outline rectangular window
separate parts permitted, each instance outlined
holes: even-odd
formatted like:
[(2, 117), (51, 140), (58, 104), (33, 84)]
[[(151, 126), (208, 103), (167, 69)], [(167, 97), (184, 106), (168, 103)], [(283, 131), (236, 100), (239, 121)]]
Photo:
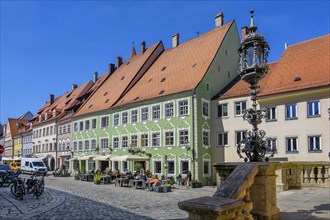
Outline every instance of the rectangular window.
[(152, 136), (152, 146), (155, 147), (160, 147), (160, 133), (153, 133)]
[(267, 116), (267, 120), (265, 121), (275, 121), (277, 120), (276, 107), (269, 107), (271, 108), (267, 108), (268, 112)]
[(203, 162), (203, 175), (208, 176), (210, 175), (210, 161), (208, 160), (204, 161)]
[(108, 138), (102, 138), (101, 141), (101, 149), (105, 149), (108, 148)]
[(180, 161), (180, 165), (181, 165), (180, 169), (180, 173), (183, 174), (187, 174), (189, 170), (189, 161)]
[(235, 115), (237, 116), (241, 116), (243, 115), (243, 111), (246, 110), (246, 101), (241, 101), (239, 102), (235, 102)]
[(148, 134), (142, 134), (141, 137), (141, 147), (148, 147)]
[(85, 140), (85, 150), (89, 150), (89, 140)]
[(223, 133), (218, 133), (218, 146), (228, 146), (228, 132), (221, 132)]
[(90, 128), (90, 122), (91, 121), (87, 120), (85, 122), (85, 130), (89, 130)]
[(175, 165), (174, 161), (167, 161), (168, 169), (168, 174), (175, 174)]
[(236, 145), (237, 145), (244, 139), (246, 135), (246, 131), (236, 131)]
[(209, 131), (203, 131), (203, 145), (205, 146), (209, 146)]
[(119, 113), (117, 113), (113, 115), (113, 124), (115, 127), (119, 125)]
[(131, 135), (131, 148), (136, 148), (137, 146), (138, 136), (136, 135)]
[(142, 108), (141, 111), (141, 120), (143, 121), (147, 121), (149, 116), (149, 112), (148, 109), (149, 111), (148, 107), (144, 107), (146, 108)]
[(290, 138), (286, 138), (286, 151), (289, 152), (298, 152), (298, 138), (296, 137), (288, 137)]
[[(47, 127), (46, 130), (46, 136), (50, 135), (49, 134), (49, 127)], [(63, 132), (64, 134), (64, 131)]]
[(165, 132), (165, 146), (173, 146), (174, 142), (174, 132), (172, 131), (167, 131), (169, 132)]
[(155, 120), (161, 119), (160, 118), (160, 105), (155, 105), (157, 106), (153, 106), (152, 109), (152, 119)]
[(77, 147), (78, 143), (76, 142), (73, 143), (74, 149), (74, 151), (77, 151)]
[(83, 149), (83, 141), (79, 141), (79, 151), (82, 151)]
[(122, 146), (123, 148), (127, 148), (128, 146), (128, 136), (123, 136), (122, 139)]
[(128, 112), (123, 112), (122, 115), (122, 124), (125, 125), (128, 123)]
[(94, 139), (92, 140), (91, 141), (91, 149), (94, 150), (96, 149), (96, 140)]
[(114, 137), (113, 140), (113, 147), (114, 149), (118, 149), (119, 147), (119, 138), (118, 137)]
[(118, 170), (119, 166), (119, 162), (118, 161), (114, 161), (114, 170)]
[(157, 174), (161, 174), (161, 169), (162, 171), (161, 166), (161, 161), (154, 161), (154, 173)]
[(292, 104), (290, 105), (286, 105), (286, 119), (289, 120), (297, 119), (297, 108), (296, 104)]
[(321, 140), (321, 136), (309, 136), (308, 139), (308, 150), (311, 151), (321, 151), (322, 149)]
[(313, 101), (311, 102), (307, 102), (307, 117), (316, 117), (320, 116), (320, 102), (318, 101)]
[(82, 120), (80, 123), (80, 125), (79, 130), (82, 131), (84, 130), (84, 124)]
[[(68, 124), (67, 127), (67, 132), (71, 132), (70, 128), (70, 124)], [(52, 135), (53, 131), (52, 127), (53, 128), (51, 125), (50, 130), (50, 135)]]
[(78, 123), (76, 121), (74, 124), (74, 132), (77, 132), (78, 130)]
[(179, 145), (187, 145), (189, 142), (189, 131), (187, 130), (180, 130), (179, 133)]
[(101, 128), (107, 128), (109, 125), (109, 117), (107, 116), (103, 117), (101, 117)]
[(217, 114), (219, 118), (226, 117), (228, 116), (228, 105), (227, 103), (225, 104), (219, 104), (217, 108), (218, 111)]
[(205, 101), (203, 101), (202, 104), (202, 112), (203, 116), (204, 116), (208, 117), (209, 115), (209, 103)]
[(132, 110), (131, 113), (131, 122), (132, 124), (137, 122), (138, 120), (138, 111), (136, 110)]
[(185, 116), (189, 114), (188, 104), (188, 100), (183, 100), (178, 102), (179, 104), (179, 116)]
[(66, 127), (66, 125), (64, 125), (63, 128), (63, 133), (66, 133), (67, 132)]
[(275, 149), (276, 154), (277, 152), (277, 139), (275, 138), (267, 138), (266, 143), (267, 148), (268, 146), (268, 152), (273, 152)]
[(96, 119), (92, 119), (92, 129), (96, 129)]
[(166, 118), (173, 117), (174, 115), (174, 107), (173, 102), (169, 103), (166, 103), (165, 106), (165, 116)]
[(121, 170), (126, 171), (128, 170), (128, 165), (127, 161), (123, 161), (122, 163), (123, 169)]
[(59, 126), (59, 132), (57, 133), (62, 134), (62, 126)]

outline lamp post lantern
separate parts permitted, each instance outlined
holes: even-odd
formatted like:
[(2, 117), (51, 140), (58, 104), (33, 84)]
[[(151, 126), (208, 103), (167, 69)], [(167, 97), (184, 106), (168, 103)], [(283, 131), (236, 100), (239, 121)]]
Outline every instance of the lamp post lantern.
[[(242, 37), (240, 47), (238, 51), (240, 60), (239, 69), (239, 73), (242, 79), (250, 85), (250, 92), (252, 103), (252, 108), (246, 109), (243, 113), (243, 119), (248, 121), (253, 126), (252, 131), (248, 131), (245, 137), (238, 145), (237, 152), (240, 158), (244, 158), (245, 162), (249, 161), (254, 162), (268, 161), (274, 154), (274, 150), (268, 157), (266, 153), (270, 151), (269, 147), (267, 146), (264, 137), (266, 133), (264, 130), (259, 130), (258, 126), (262, 121), (262, 119), (267, 117), (267, 109), (257, 109), (257, 95), (259, 92), (259, 87), (258, 82), (267, 74), (268, 68), (267, 60), (269, 47), (262, 34), (256, 32), (257, 28), (254, 24), (254, 10), (251, 10), (251, 22), (246, 35)], [(241, 155), (245, 153), (245, 156)]]

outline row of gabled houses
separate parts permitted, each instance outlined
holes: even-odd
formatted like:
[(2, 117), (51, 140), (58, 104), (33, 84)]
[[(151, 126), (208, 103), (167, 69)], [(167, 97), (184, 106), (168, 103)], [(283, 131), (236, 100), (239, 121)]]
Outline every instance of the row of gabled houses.
[[(49, 100), (35, 115), (17, 119), (9, 119), (4, 132), (5, 157), (35, 156), (43, 158), (51, 170), (64, 164), (73, 172), (79, 171), (86, 172), (92, 169), (99, 169), (103, 170), (107, 167), (121, 171), (146, 169), (158, 175), (173, 176), (191, 171), (194, 179), (205, 183), (211, 178), (215, 178), (215, 172), (212, 168), (213, 163), (240, 161), (235, 148), (247, 131), (252, 129), (242, 117), (242, 112), (251, 106), (248, 85), (240, 79), (237, 71), (239, 63), (237, 52), (240, 45), (240, 39), (235, 21), (224, 23), (224, 17), (222, 13), (215, 16), (215, 28), (181, 44), (178, 33), (172, 36), (172, 48), (166, 49), (161, 41), (148, 47), (144, 41), (138, 54), (133, 46), (130, 58), (125, 61), (119, 56), (116, 64), (109, 64), (109, 71), (100, 77), (94, 72), (94, 80), (80, 86), (72, 85), (72, 90), (56, 98), (51, 94)], [(261, 107), (268, 108), (270, 114), (260, 128), (267, 130), (267, 144), (276, 149), (275, 159), (294, 161), (329, 161), (329, 95), (330, 91), (329, 62), (329, 34), (287, 47), (279, 61), (271, 63), (268, 73), (262, 81), (258, 101)], [(243, 37), (247, 28), (242, 28)]]

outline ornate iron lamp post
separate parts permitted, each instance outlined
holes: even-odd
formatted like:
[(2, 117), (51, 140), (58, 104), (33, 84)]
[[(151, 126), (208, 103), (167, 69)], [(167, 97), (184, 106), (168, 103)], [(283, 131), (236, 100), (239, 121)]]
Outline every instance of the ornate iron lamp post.
[[(239, 51), (240, 63), (239, 70), (241, 78), (250, 85), (250, 92), (252, 103), (252, 107), (244, 111), (243, 115), (243, 119), (248, 121), (253, 127), (252, 131), (248, 131), (244, 139), (239, 144), (237, 148), (237, 152), (240, 158), (244, 158), (245, 162), (249, 161), (253, 162), (267, 161), (274, 155), (274, 151), (270, 156), (266, 156), (266, 154), (270, 149), (266, 146), (266, 142), (264, 138), (266, 131), (258, 129), (258, 124), (261, 124), (263, 118), (267, 117), (267, 109), (257, 109), (257, 95), (259, 92), (259, 87), (258, 83), (267, 73), (268, 67), (267, 60), (269, 47), (263, 36), (259, 33), (256, 32), (257, 28), (254, 24), (254, 20), (253, 16), (254, 10), (251, 10), (251, 21), (250, 26), (247, 30), (247, 34), (242, 39)], [(245, 153), (245, 156), (241, 155)]]

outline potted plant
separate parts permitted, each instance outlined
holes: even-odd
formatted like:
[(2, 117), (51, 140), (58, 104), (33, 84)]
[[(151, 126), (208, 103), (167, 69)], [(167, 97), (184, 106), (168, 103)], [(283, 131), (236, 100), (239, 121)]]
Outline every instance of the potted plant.
[(164, 193), (169, 192), (171, 192), (171, 184), (167, 183), (163, 185), (163, 191)]
[(191, 183), (191, 187), (194, 188), (201, 188), (202, 187), (202, 183), (196, 180), (193, 180)]

